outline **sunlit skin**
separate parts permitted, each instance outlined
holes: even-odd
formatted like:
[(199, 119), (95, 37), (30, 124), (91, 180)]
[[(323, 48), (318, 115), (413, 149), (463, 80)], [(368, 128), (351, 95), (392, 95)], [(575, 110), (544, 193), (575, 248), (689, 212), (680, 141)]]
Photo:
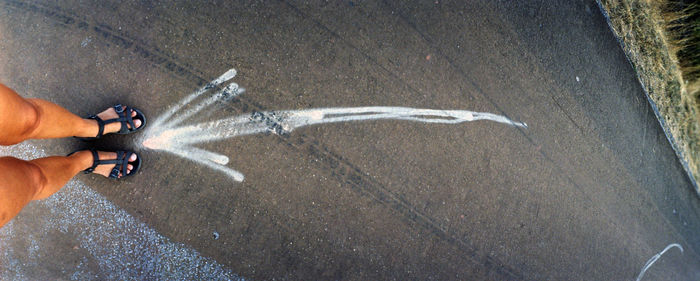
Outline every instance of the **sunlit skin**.
[[(17, 215), (28, 202), (47, 198), (59, 190), (73, 177), (79, 172), (92, 166), (94, 156), (88, 151), (81, 151), (68, 156), (53, 156), (27, 161), (11, 157), (0, 157), (0, 228)], [(92, 119), (84, 119), (51, 102), (39, 99), (25, 99), (6, 86), (0, 84), (0, 133), (0, 145), (13, 145), (29, 139), (39, 139), (73, 137), (93, 137), (97, 135), (99, 129), (96, 121)], [(115, 164), (97, 166), (93, 173), (108, 176)], [(97, 115), (104, 120), (118, 118), (117, 113), (112, 107)], [(121, 123), (112, 123), (105, 126), (104, 133), (111, 133), (119, 131)], [(116, 158), (116, 152), (105, 152), (99, 151), (99, 158), (104, 160)], [(134, 119), (134, 126), (141, 127), (141, 121)], [(132, 155), (130, 162), (136, 161), (137, 155)], [(127, 166), (128, 174), (133, 168), (132, 164)]]

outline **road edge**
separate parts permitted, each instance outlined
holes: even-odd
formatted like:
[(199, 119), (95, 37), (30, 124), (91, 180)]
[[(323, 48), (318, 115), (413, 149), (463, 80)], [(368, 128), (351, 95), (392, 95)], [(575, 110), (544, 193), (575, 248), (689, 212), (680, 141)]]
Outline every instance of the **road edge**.
[(698, 185), (698, 180), (697, 175), (691, 167), (692, 162), (694, 167), (698, 166), (688, 154), (684, 146), (680, 144), (676, 139), (678, 138), (683, 139), (683, 135), (674, 136), (672, 129), (667, 123), (664, 115), (659, 111), (659, 106), (655, 100), (650, 94), (649, 88), (654, 88), (654, 83), (645, 80), (641, 75), (637, 67), (639, 64), (629, 52), (629, 48), (625, 48), (632, 43), (625, 42), (625, 37), (620, 35), (620, 32), (616, 29), (608, 11), (605, 6), (600, 0), (595, 0), (608, 25), (623, 51), (627, 60), (634, 70), (638, 80), (653, 111), (656, 118), (659, 122), (665, 135), (681, 164), (695, 190), (697, 195), (700, 196), (700, 188)]

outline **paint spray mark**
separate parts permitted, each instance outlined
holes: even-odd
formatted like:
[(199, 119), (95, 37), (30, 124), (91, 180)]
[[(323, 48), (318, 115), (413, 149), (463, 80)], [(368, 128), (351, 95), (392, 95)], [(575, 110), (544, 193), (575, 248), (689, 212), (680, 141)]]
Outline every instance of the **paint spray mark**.
[(341, 122), (387, 119), (411, 121), (435, 124), (455, 124), (480, 120), (486, 120), (510, 125), (527, 129), (526, 123), (516, 122), (497, 114), (461, 110), (443, 110), (402, 107), (386, 107), (382, 106), (308, 109), (298, 110), (264, 111), (255, 111), (251, 113), (218, 120), (193, 124), (181, 124), (186, 120), (221, 100), (234, 98), (246, 91), (237, 84), (232, 83), (196, 104), (191, 104), (201, 95), (227, 82), (236, 75), (236, 69), (231, 69), (218, 78), (183, 99), (157, 118), (145, 133), (141, 144), (148, 149), (165, 151), (222, 172), (237, 181), (243, 181), (243, 174), (226, 166), (230, 160), (227, 156), (195, 147), (196, 144), (261, 133), (270, 133), (285, 135), (300, 127), (322, 124)]
[(647, 269), (648, 270), (665, 252), (674, 247), (677, 247), (683, 254), (683, 249), (681, 245), (676, 243), (675, 243), (668, 245), (665, 249), (648, 260), (642, 269), (636, 280), (636, 281), (640, 281), (643, 277)]
[(88, 44), (93, 40), (89, 37), (85, 38), (81, 43), (81, 47), (85, 47), (89, 45)]

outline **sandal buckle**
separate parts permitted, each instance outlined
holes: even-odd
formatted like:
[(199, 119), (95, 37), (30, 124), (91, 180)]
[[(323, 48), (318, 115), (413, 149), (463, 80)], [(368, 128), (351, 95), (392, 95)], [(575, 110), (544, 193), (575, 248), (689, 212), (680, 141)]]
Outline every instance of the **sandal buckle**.
[(124, 107), (120, 104), (118, 104), (114, 106), (114, 108), (117, 113), (121, 113), (124, 112)]
[(114, 170), (113, 168), (110, 174), (110, 177), (114, 178), (118, 178), (120, 172), (118, 168), (115, 167)]

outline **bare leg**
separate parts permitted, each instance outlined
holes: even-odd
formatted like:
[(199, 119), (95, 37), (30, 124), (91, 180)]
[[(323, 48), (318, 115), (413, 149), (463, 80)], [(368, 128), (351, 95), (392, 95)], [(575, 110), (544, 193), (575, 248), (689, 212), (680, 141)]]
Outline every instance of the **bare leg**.
[[(81, 151), (69, 156), (54, 156), (27, 161), (11, 157), (0, 157), (0, 228), (17, 215), (26, 204), (33, 200), (45, 199), (59, 190), (73, 177), (79, 172), (91, 166), (93, 162), (92, 154), (88, 151)], [(105, 176), (109, 174), (114, 165), (99, 165), (94, 172)], [(112, 152), (99, 152), (100, 159), (116, 159), (116, 154)], [(128, 168), (129, 172), (133, 167), (129, 164)], [(133, 156), (131, 161), (135, 161), (137, 157)]]
[(81, 170), (89, 167), (92, 163), (92, 157), (86, 153), (81, 152), (68, 157), (52, 157), (42, 158), (30, 161), (26, 161), (11, 157), (0, 157), (0, 186), (0, 227), (7, 223), (10, 219), (17, 215), (20, 211), (30, 200), (43, 199), (56, 192)]
[[(81, 137), (95, 137), (98, 132), (97, 121), (90, 119), (84, 119), (53, 103), (40, 99), (24, 99), (8, 87), (0, 84), (0, 145), (12, 145), (28, 139), (40, 139), (70, 137), (74, 136)], [(117, 114), (113, 109), (109, 109), (98, 115), (103, 119), (117, 118)], [(116, 123), (106, 125), (105, 133), (118, 131), (122, 124)], [(140, 126), (140, 120), (135, 120), (135, 126)]]

